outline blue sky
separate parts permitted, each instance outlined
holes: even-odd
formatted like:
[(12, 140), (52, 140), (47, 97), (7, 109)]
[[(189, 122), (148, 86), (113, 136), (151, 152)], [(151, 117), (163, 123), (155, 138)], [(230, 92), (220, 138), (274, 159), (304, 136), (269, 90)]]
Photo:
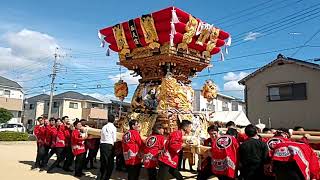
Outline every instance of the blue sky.
[[(0, 75), (19, 81), (25, 88), (26, 92), (29, 96), (37, 94), (49, 89), (49, 77), (53, 54), (53, 45), (61, 47), (58, 52), (65, 57), (59, 59), (60, 66), (57, 81), (57, 93), (69, 90), (73, 90), (93, 95), (97, 97), (112, 97), (113, 93), (112, 85), (119, 75), (119, 68), (116, 64), (117, 60), (117, 53), (112, 53), (110, 57), (105, 57), (105, 48), (100, 48), (97, 33), (99, 29), (174, 5), (183, 10), (190, 13), (208, 23), (213, 24), (230, 33), (234, 41), (224, 61), (220, 61), (219, 55), (213, 57), (212, 62), (214, 67), (210, 69), (210, 73), (231, 72), (223, 74), (194, 78), (193, 87), (199, 90), (207, 78), (213, 79), (218, 85), (222, 93), (242, 98), (243, 94), (241, 87), (236, 84), (236, 80), (253, 71), (239, 71), (232, 73), (232, 71), (250, 68), (259, 67), (275, 59), (277, 54), (281, 53), (290, 57), (299, 48), (256, 56), (238, 57), (252, 54), (301, 46), (319, 30), (320, 26), (319, 0), (247, 0), (243, 1), (233, 0), (218, 1), (200, 0), (178, 0), (174, 1), (164, 0), (153, 1), (143, 0), (127, 1), (103, 0), (82, 1), (70, 0), (43, 1), (33, 0), (23, 1), (14, 0), (6, 1), (2, 0), (0, 8), (0, 67)], [(320, 57), (319, 47), (303, 47), (294, 57), (302, 60)], [(320, 46), (320, 33), (307, 44), (314, 46)], [(301, 12), (300, 17), (288, 16), (295, 13)], [(130, 94), (134, 92), (135, 86), (130, 86)], [(199, 76), (208, 74), (207, 68)], [(136, 80), (127, 77), (129, 83)], [(286, 15), (288, 18), (281, 21)], [(127, 71), (122, 67), (123, 72)], [(49, 49), (46, 53), (45, 48)]]

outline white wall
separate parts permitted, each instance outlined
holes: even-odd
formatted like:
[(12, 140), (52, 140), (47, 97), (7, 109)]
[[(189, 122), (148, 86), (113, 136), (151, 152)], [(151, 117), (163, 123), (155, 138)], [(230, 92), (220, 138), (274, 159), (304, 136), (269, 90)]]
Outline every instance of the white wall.
[[(24, 95), (22, 91), (20, 90), (15, 89), (11, 88), (8, 88), (0, 87), (0, 96), (3, 97), (11, 98), (16, 99), (23, 99), (24, 97)], [(10, 95), (9, 96), (5, 95), (4, 94), (5, 90), (9, 90), (10, 91)]]
[[(223, 102), (226, 102), (228, 107), (228, 111), (232, 111), (232, 101), (236, 100), (234, 99), (226, 98), (226, 97), (219, 95), (218, 95), (216, 99), (209, 103), (214, 105), (214, 111), (218, 112), (219, 111), (223, 111)], [(200, 111), (203, 109), (208, 109), (208, 103), (206, 99), (202, 96), (200, 90), (195, 90), (194, 102), (193, 109), (195, 111)], [(244, 111), (245, 109), (243, 108), (244, 104), (245, 103), (238, 102), (238, 111)]]

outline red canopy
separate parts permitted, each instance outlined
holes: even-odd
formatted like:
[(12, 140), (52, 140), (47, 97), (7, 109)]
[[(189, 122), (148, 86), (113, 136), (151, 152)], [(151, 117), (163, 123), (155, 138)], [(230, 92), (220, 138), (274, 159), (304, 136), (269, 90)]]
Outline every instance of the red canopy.
[[(173, 34), (173, 45), (179, 48), (183, 48), (194, 49), (200, 52), (207, 51), (212, 55), (217, 53), (220, 51), (220, 47), (225, 44), (224, 40), (228, 38), (229, 34), (220, 29), (208, 24), (177, 8), (173, 7), (171, 7), (149, 14), (109, 27), (99, 30), (100, 36), (103, 40), (110, 44), (108, 47), (114, 51), (119, 52), (124, 49), (127, 49), (131, 51), (136, 48), (148, 46), (154, 43), (162, 45), (170, 42), (170, 34)], [(173, 19), (174, 23), (171, 23)]]

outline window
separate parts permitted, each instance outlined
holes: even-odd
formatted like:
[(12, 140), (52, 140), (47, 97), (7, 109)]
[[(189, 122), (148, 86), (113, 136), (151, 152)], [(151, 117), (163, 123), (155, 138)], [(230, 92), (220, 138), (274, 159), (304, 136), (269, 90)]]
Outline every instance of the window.
[(10, 97), (10, 90), (4, 90), (4, 96), (9, 97)]
[(54, 108), (58, 108), (59, 107), (59, 103), (58, 102), (54, 102), (53, 105)]
[(92, 102), (92, 106), (91, 104), (92, 108), (98, 108), (99, 106), (99, 104), (93, 103)]
[(222, 111), (229, 111), (228, 104), (228, 102), (223, 101), (222, 104)]
[(238, 111), (238, 102), (232, 102), (232, 111)]
[(212, 103), (207, 103), (207, 110), (210, 111), (215, 111), (215, 105)]
[(29, 109), (34, 109), (34, 104), (29, 104)]
[(18, 111), (18, 117), (21, 117), (22, 113), (22, 111)]
[(299, 83), (295, 84), (293, 83), (291, 84), (283, 84), (279, 85), (271, 86), (268, 87), (268, 100), (271, 101), (278, 101), (297, 100), (303, 100), (307, 99), (306, 88), (306, 83)]
[(70, 108), (78, 109), (78, 103), (76, 103), (70, 102), (69, 107)]

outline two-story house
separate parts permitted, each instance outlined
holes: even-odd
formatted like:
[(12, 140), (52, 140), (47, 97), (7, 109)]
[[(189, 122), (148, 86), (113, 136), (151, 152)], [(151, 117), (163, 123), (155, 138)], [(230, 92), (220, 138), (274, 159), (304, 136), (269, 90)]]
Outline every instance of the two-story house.
[[(52, 107), (51, 113), (53, 117), (59, 117), (68, 116), (71, 120), (76, 118), (80, 119), (93, 120), (106, 120), (108, 113), (107, 108), (107, 104), (100, 100), (88, 95), (84, 95), (80, 93), (72, 91), (69, 91), (53, 96)], [(35, 119), (39, 116), (43, 115), (47, 115), (49, 110), (49, 95), (39, 95), (27, 99), (28, 104), (26, 106), (26, 115), (28, 119)]]
[(245, 103), (240, 99), (230, 96), (219, 93), (217, 95), (216, 99), (215, 99), (211, 102), (207, 102), (207, 101), (201, 94), (201, 90), (194, 90), (193, 109), (193, 111), (209, 111), (213, 112), (228, 111), (241, 111), (245, 112)]
[(13, 114), (13, 118), (8, 122), (11, 123), (21, 123), (21, 119), (23, 106), (23, 102), (24, 94), (22, 90), (22, 87), (16, 82), (1, 76), (0, 77), (0, 108), (4, 108), (8, 110)]
[(267, 124), (275, 128), (283, 127), (292, 128), (295, 126), (303, 126), (308, 129), (320, 129), (320, 117), (319, 104), (320, 98), (319, 94), (320, 90), (320, 65), (304, 61), (286, 57), (280, 54), (279, 54), (275, 60), (250, 74), (238, 82), (245, 85), (245, 98), (247, 110), (246, 109), (247, 115), (251, 121), (256, 121), (260, 118), (262, 123)]
[(35, 123), (36, 118), (41, 116), (44, 114), (45, 100), (48, 99), (49, 99), (49, 95), (45, 94), (42, 94), (38, 95), (25, 99), (24, 108), (24, 124), (27, 129), (30, 129)]

